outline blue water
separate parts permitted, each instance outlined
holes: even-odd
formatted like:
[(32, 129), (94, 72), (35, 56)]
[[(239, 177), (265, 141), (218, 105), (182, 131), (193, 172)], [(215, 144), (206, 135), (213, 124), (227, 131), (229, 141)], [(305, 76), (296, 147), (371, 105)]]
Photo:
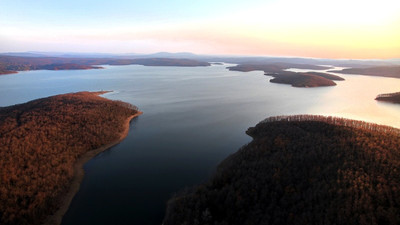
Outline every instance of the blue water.
[(173, 193), (189, 186), (203, 182), (210, 176), (218, 163), (226, 157), (251, 140), (245, 133), (246, 129), (269, 116), (295, 114), (316, 114), (333, 115), (368, 121), (400, 127), (400, 106), (387, 103), (380, 103), (373, 100), (377, 94), (400, 91), (400, 79), (345, 75), (341, 75), (347, 81), (337, 82), (339, 86), (319, 88), (294, 88), (288, 85), (270, 83), (269, 78), (259, 71), (247, 73), (228, 71), (225, 65), (189, 68), (179, 67), (148, 67), (132, 65), (128, 66), (107, 66), (102, 70), (46, 71), (32, 71), (11, 75), (0, 76), (0, 106), (21, 103), (38, 98), (64, 93), (82, 91), (114, 90), (104, 96), (108, 98), (125, 101), (137, 105), (144, 114), (132, 121), (128, 137), (116, 146), (90, 160), (84, 167), (86, 174), (79, 191), (73, 200), (69, 210), (63, 219), (62, 225), (83, 224), (128, 224), (132, 225), (161, 224), (165, 209), (166, 202)]

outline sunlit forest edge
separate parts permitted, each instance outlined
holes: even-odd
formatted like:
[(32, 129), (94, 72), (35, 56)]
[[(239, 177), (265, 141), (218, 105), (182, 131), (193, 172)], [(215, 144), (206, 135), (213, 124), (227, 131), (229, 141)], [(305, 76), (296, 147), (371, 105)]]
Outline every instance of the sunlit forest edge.
[(97, 96), (105, 92), (81, 92), (54, 96), (40, 99), (17, 105), (0, 108), (0, 225), (22, 225), (27, 224), (32, 225), (39, 224), (59, 206), (61, 198), (68, 188), (74, 173), (73, 168), (74, 162), (86, 152), (114, 142), (119, 139), (128, 118), (138, 112), (137, 108), (130, 104), (119, 101), (113, 101)]
[(248, 129), (247, 134), (253, 137), (252, 141), (222, 162), (210, 180), (195, 187), (182, 190), (170, 199), (163, 225), (184, 224), (221, 225), (284, 224), (400, 224), (400, 133), (398, 129), (364, 122), (332, 117), (305, 115), (297, 116), (287, 116), (271, 117)]

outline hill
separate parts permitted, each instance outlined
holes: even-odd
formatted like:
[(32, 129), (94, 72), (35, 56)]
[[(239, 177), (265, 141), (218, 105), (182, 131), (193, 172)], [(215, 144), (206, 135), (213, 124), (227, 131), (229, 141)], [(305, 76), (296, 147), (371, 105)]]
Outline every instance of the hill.
[(246, 132), (253, 137), (252, 141), (222, 162), (210, 180), (196, 187), (181, 192), (170, 199), (163, 225), (188, 224), (227, 225), (310, 224), (400, 224), (400, 131), (394, 128), (352, 120), (318, 116), (302, 115), (300, 116), (278, 117), (269, 118)]
[[(128, 124), (131, 118), (139, 113), (136, 107), (124, 102), (108, 100), (97, 95), (105, 92), (79, 92), (40, 99), (17, 105), (0, 108), (0, 225), (33, 225), (43, 223), (46, 217), (52, 214), (65, 202), (64, 195), (68, 192), (73, 178), (75, 182), (79, 182), (81, 178), (77, 177), (78, 171), (73, 167), (75, 162), (88, 152), (118, 142), (126, 135)], [(75, 185), (79, 187), (79, 183)]]

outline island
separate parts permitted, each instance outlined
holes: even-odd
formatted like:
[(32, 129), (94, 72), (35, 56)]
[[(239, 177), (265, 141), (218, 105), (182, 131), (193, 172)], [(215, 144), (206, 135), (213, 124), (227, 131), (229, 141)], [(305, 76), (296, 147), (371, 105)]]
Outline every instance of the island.
[(289, 84), (293, 86), (294, 87), (316, 87), (333, 86), (338, 85), (331, 79), (335, 79), (337, 80), (338, 79), (330, 76), (334, 76), (336, 75), (332, 75), (323, 73), (318, 73), (319, 75), (314, 74), (309, 72), (305, 73), (285, 71), (281, 71), (283, 72), (275, 73), (271, 73), (273, 74), (267, 73), (264, 75), (275, 77), (269, 81), (273, 83)]
[(111, 58), (73, 58), (51, 57), (26, 57), (16, 56), (0, 55), (0, 75), (17, 73), (17, 71), (40, 70), (66, 70), (89, 69), (100, 69), (104, 67), (95, 65), (132, 65), (155, 66), (170, 66), (187, 67), (210, 66), (210, 63), (191, 59), (171, 58), (137, 58), (133, 59)]
[(163, 225), (189, 224), (228, 225), (259, 224), (344, 224), (400, 224), (400, 129), (348, 119), (310, 115), (271, 117), (248, 129), (247, 133), (253, 140), (223, 161), (209, 180), (195, 187), (178, 192), (168, 202), (168, 206)]
[(400, 66), (376, 66), (378, 67), (350, 68), (339, 70), (333, 70), (328, 72), (332, 72), (346, 74), (355, 74), (359, 75), (378, 76), (385, 77), (400, 78)]
[(84, 173), (83, 164), (97, 154), (113, 146), (126, 137), (131, 119), (141, 114), (137, 107), (125, 102), (111, 100), (98, 96), (107, 92), (82, 92), (65, 94), (34, 100), (26, 103), (0, 108), (0, 225), (15, 225), (59, 224), (73, 197), (78, 190)]
[(295, 87), (312, 87), (335, 86), (336, 84), (334, 81), (340, 81), (344, 80), (343, 78), (332, 74), (320, 72), (295, 72), (287, 71), (287, 69), (292, 68), (304, 69), (323, 70), (329, 69), (329, 67), (315, 65), (305, 64), (281, 63), (272, 63), (268, 64), (242, 64), (232, 67), (228, 67), (229, 70), (236, 71), (247, 72), (251, 71), (260, 70), (264, 71), (265, 75), (275, 77), (269, 81), (273, 83), (289, 84)]
[(395, 92), (397, 93), (393, 93), (381, 94), (376, 97), (375, 100), (388, 102), (400, 104), (400, 92)]

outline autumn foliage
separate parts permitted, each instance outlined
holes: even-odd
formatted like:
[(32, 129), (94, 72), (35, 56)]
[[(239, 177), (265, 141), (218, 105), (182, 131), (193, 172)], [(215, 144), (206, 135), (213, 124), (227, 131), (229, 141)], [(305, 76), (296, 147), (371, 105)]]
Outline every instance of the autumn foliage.
[(400, 130), (393, 128), (364, 122), (331, 117), (301, 115), (293, 116), (272, 117), (260, 123), (255, 127), (248, 129), (247, 133), (253, 137), (253, 141), (225, 160), (220, 164), (215, 174), (208, 182), (175, 195), (169, 202), (163, 225), (183, 224), (188, 225), (229, 225), (304, 224), (400, 224)]
[(0, 108), (0, 224), (4, 225), (25, 224), (33, 225), (41, 223), (45, 217), (56, 210), (61, 196), (66, 192), (73, 175), (73, 165), (77, 158), (88, 151), (113, 142), (119, 139), (125, 123), (128, 118), (137, 112), (137, 108), (129, 104), (118, 101), (113, 101), (97, 96), (102, 93), (80, 92), (55, 96), (32, 101), (23, 104)]

